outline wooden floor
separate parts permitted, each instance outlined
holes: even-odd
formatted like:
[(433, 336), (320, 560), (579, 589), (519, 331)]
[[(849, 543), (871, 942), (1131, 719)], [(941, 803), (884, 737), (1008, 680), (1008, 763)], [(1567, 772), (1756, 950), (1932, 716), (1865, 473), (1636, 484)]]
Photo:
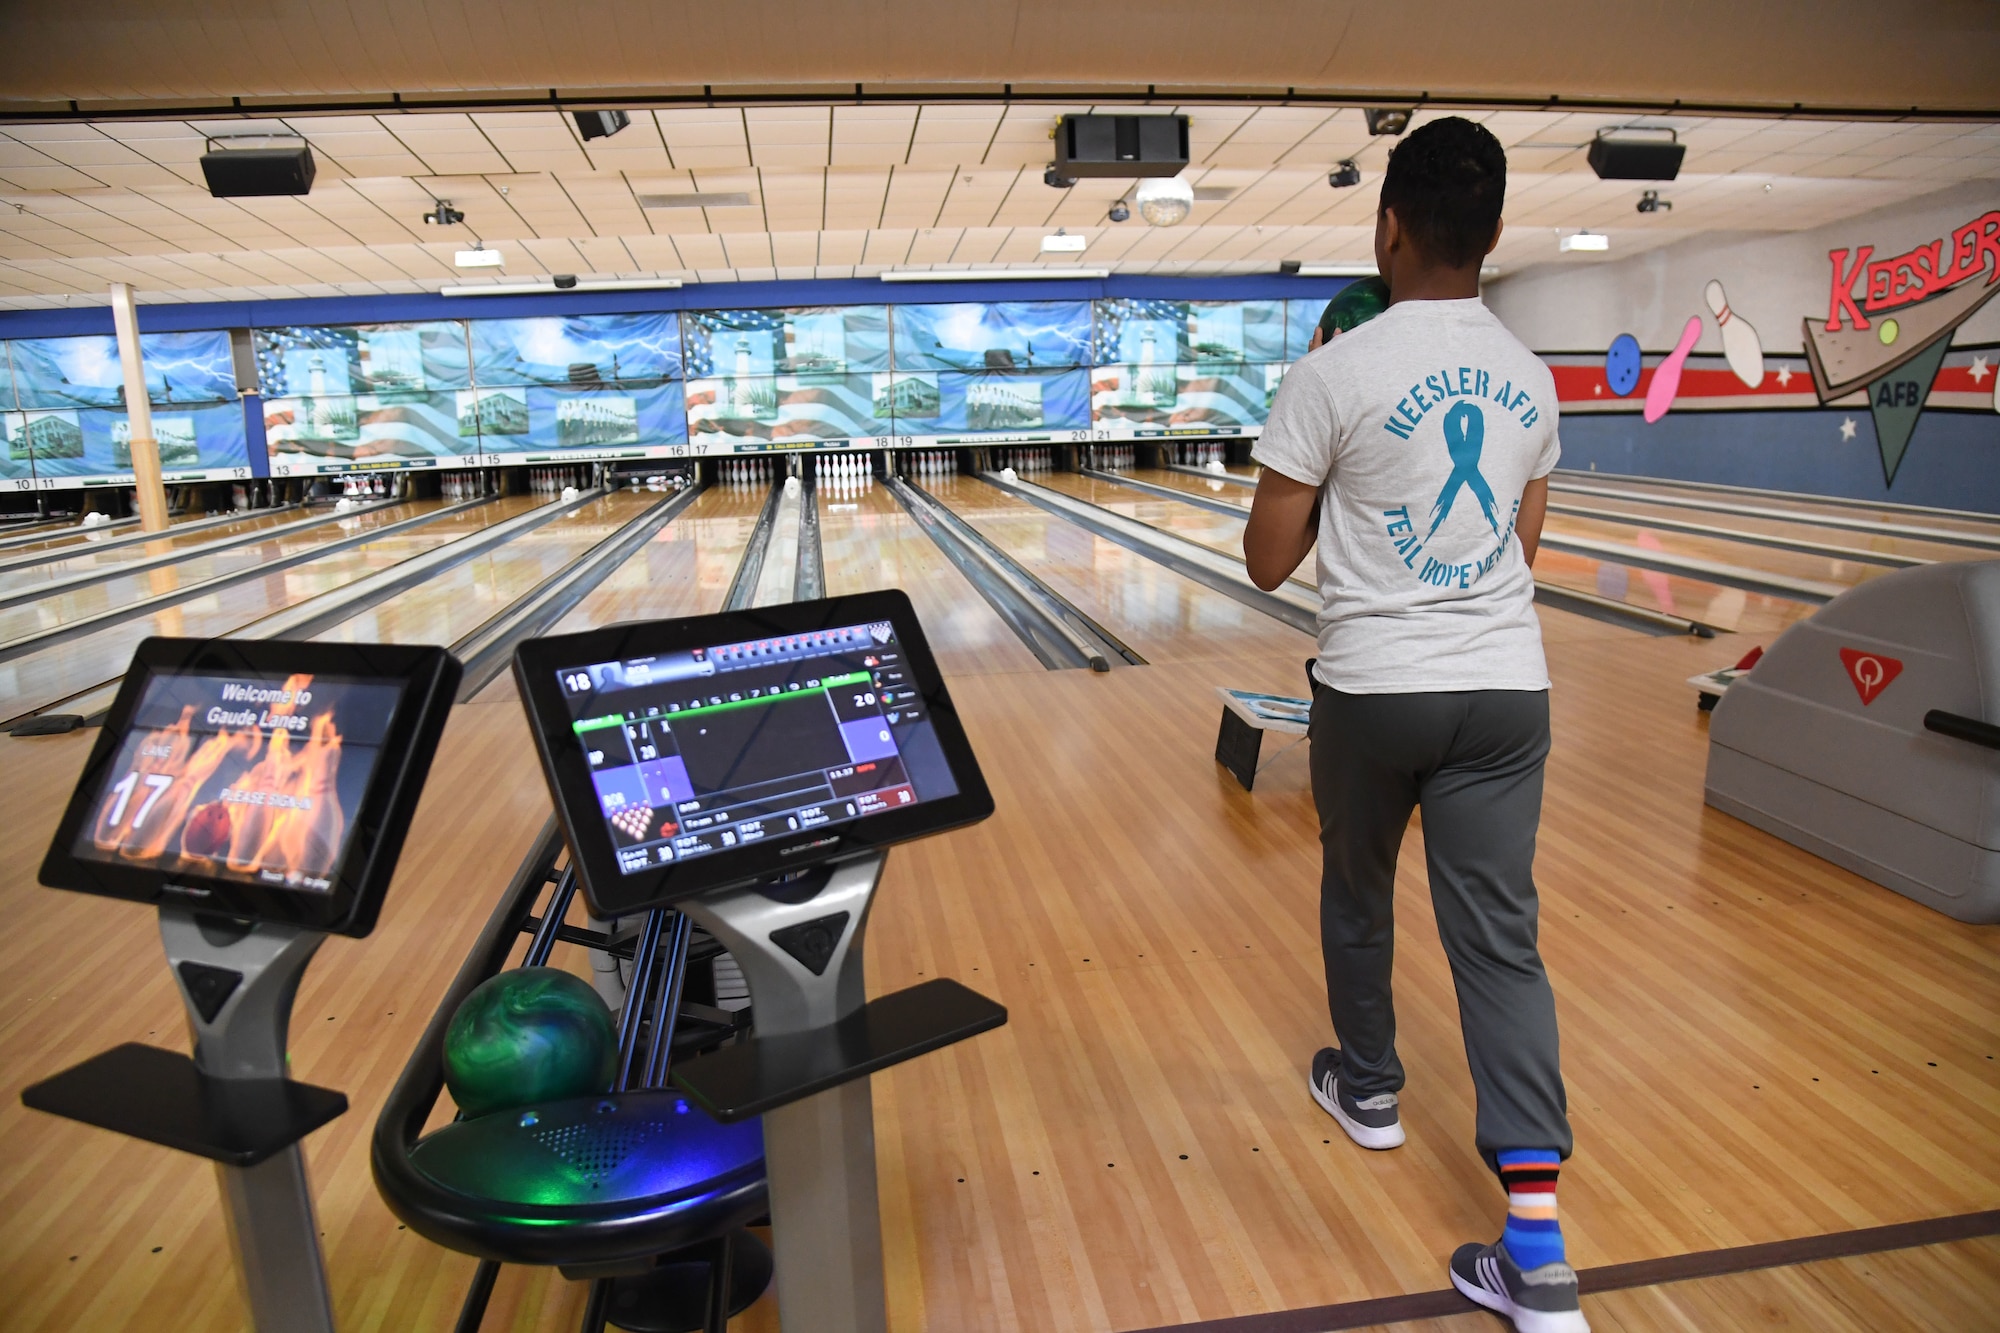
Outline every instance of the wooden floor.
[[(870, 987), (878, 992), (949, 974), (1009, 1005), (1010, 1025), (875, 1079), (883, 1222), (894, 1330), (1128, 1330), (1436, 1289), (1453, 1245), (1494, 1235), (1505, 1201), (1471, 1149), (1472, 1096), (1412, 826), (1399, 878), (1399, 995), (1408, 1146), (1383, 1155), (1353, 1149), (1305, 1094), (1305, 1063), (1329, 1034), (1315, 929), (1317, 858), (1303, 747), (1276, 758), (1247, 794), (1212, 762), (1218, 683), (1296, 693), (1307, 636), (1205, 618), (1177, 582), (1138, 596), (1154, 572), (1107, 573), (1110, 546), (1052, 535), (1004, 506), (953, 505), (1017, 556), (1042, 546), (1095, 615), (1125, 607), (1155, 665), (1100, 674), (1043, 671), (973, 612), (990, 614), (880, 488), (855, 511), (822, 509), (829, 571), (878, 562), (854, 582), (913, 580), (999, 807), (991, 821), (894, 854), (872, 925)], [(1547, 611), (1555, 735), (1538, 872), (1578, 1147), (1562, 1186), (1571, 1258), (1586, 1267), (2000, 1207), (2000, 931), (1955, 923), (1701, 806), (1705, 727), (1684, 677), (1739, 657), (1743, 638), (1660, 639)], [(0, 965), (9, 979), (0, 1042), (0, 1324), (10, 1330), (242, 1328), (210, 1169), (196, 1160), (25, 1111), (19, 1088), (120, 1040), (187, 1044), (150, 910), (36, 888), (32, 873), (93, 734), (0, 742), (10, 818), (0, 822)], [(456, 709), (379, 929), (368, 941), (329, 941), (307, 977), (293, 1021), (294, 1074), (347, 1092), (353, 1109), (307, 1143), (342, 1329), (449, 1329), (473, 1265), (398, 1228), (368, 1176), (368, 1135), (390, 1084), (548, 805), (515, 702), (495, 696)], [(1966, 1327), (2000, 1305), (2000, 1245), (1986, 1241), (1593, 1297), (1598, 1328)], [(575, 1327), (582, 1291), (552, 1274), (508, 1269), (485, 1327), (523, 1332)], [(742, 507), (703, 498), (710, 546), (649, 557), (715, 585)], [(599, 595), (642, 598), (649, 580), (636, 577)], [(737, 1326), (775, 1329), (768, 1299)], [(1499, 1327), (1476, 1313), (1435, 1328)]]
[[(1594, 1333), (1706, 1333), (1711, 1330), (1792, 1329), (1828, 1333), (1885, 1333), (1890, 1330), (1968, 1333), (2000, 1327), (2000, 1237), (1977, 1240), (1588, 1296), (1582, 1302)], [(1471, 1310), (1463, 1316), (1374, 1326), (1372, 1333), (1479, 1333), (1504, 1327), (1499, 1319)]]

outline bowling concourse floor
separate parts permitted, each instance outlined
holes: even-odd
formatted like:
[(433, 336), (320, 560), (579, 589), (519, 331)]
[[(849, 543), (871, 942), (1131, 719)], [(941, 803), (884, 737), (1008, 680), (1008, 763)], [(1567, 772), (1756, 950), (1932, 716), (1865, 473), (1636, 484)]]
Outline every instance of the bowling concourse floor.
[[(1050, 465), (1001, 480), (938, 468), (910, 481), (1129, 650), (1106, 672), (1049, 669), (882, 479), (821, 478), (814, 493), (827, 592), (906, 588), (936, 649), (996, 797), (993, 819), (893, 853), (872, 924), (872, 989), (950, 975), (1008, 1006), (1007, 1027), (876, 1077), (875, 1107), (891, 1327), (915, 1330), (1478, 1328), (1490, 1319), (1439, 1291), (1452, 1247), (1494, 1234), (1505, 1201), (1471, 1147), (1471, 1092), (1413, 820), (1398, 877), (1405, 1149), (1378, 1155), (1352, 1148), (1305, 1093), (1311, 1052), (1330, 1041), (1316, 933), (1318, 852), (1304, 751), (1271, 741), (1253, 793), (1213, 761), (1219, 684), (1298, 695), (1313, 642), (1296, 617), (1107, 531), (1103, 514), (1234, 561), (1252, 475), (1163, 466), (1063, 471)], [(1702, 805), (1706, 721), (1685, 678), (1735, 661), (1844, 588), (1910, 562), (1991, 557), (2000, 520), (1568, 473), (1557, 476), (1538, 576), (1551, 669), (1554, 742), (1537, 873), (1578, 1147), (1564, 1180), (1566, 1234), (1598, 1329), (1994, 1327), (2000, 1264), (2000, 936), (1935, 914)], [(720, 610), (768, 503), (763, 482), (710, 483), (689, 499), (653, 490), (384, 499), (347, 514), (282, 509), (114, 546), (131, 528), (42, 535), (0, 551), (0, 715), (14, 718), (99, 691), (145, 634), (256, 634), (303, 618), (324, 638), (460, 644), (619, 534), (647, 535), (559, 618), (560, 630)], [(241, 1327), (213, 1174), (202, 1162), (22, 1109), (21, 1087), (120, 1040), (187, 1048), (151, 913), (37, 888), (34, 871), (95, 732), (0, 740), (0, 896), (14, 1003), (0, 1028), (0, 1320), (9, 1330)], [(291, 1025), (294, 1075), (347, 1092), (351, 1110), (306, 1142), (338, 1319), (349, 1331), (450, 1328), (474, 1263), (405, 1232), (376, 1195), (367, 1160), (372, 1121), (447, 983), (550, 809), (509, 676), (478, 678), (452, 717), (379, 928), (367, 941), (330, 940), (307, 978)], [(544, 1270), (504, 1270), (487, 1329), (573, 1328), (585, 1289)], [(776, 1328), (769, 1297), (731, 1327)], [(1310, 606), (1310, 563), (1280, 598)], [(587, 972), (585, 956), (561, 945), (556, 963)]]

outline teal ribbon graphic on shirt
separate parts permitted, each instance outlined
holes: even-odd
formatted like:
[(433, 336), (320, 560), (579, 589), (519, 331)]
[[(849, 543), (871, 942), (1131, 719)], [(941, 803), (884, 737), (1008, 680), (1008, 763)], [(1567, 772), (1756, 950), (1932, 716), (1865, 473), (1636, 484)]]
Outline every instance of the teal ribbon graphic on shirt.
[(1448, 515), (1461, 489), (1470, 489), (1497, 537), (1499, 533), (1494, 495), (1478, 469), (1483, 447), (1484, 423), (1482, 411), (1472, 403), (1462, 401), (1453, 405), (1444, 417), (1442, 425), (1453, 468), (1433, 507), (1430, 528), (1425, 540), (1429, 540)]

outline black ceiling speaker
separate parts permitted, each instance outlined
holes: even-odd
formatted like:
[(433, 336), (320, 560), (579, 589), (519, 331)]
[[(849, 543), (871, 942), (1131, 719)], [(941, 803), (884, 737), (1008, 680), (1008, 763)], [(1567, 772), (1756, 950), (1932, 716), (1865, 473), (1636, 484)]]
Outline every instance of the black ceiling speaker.
[(1587, 161), (1600, 180), (1674, 180), (1684, 160), (1686, 146), (1678, 142), (1676, 130), (1662, 130), (1666, 138), (1642, 138), (1626, 137), (1636, 131), (1600, 131), (1589, 146)]
[(308, 195), (316, 173), (315, 161), (308, 145), (302, 142), (287, 147), (215, 148), (216, 140), (211, 140), (200, 160), (207, 187), (214, 198)]
[(586, 141), (614, 135), (630, 123), (628, 114), (621, 110), (585, 111), (572, 113), (582, 137)]
[(1062, 178), (1103, 177), (1172, 177), (1189, 165), (1188, 117), (1181, 115), (1092, 115), (1065, 115), (1057, 122), (1055, 175)]

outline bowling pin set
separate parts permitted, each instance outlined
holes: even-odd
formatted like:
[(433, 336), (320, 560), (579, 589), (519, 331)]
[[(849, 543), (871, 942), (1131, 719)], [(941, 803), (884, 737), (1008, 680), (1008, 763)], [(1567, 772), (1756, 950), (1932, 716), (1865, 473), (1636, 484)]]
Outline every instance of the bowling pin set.
[(723, 459), (717, 463), (718, 479), (722, 485), (734, 487), (767, 486), (776, 475), (777, 469), (773, 459)]
[(342, 498), (361, 499), (376, 497), (388, 497), (397, 489), (390, 479), (379, 475), (371, 476), (360, 476), (348, 475), (342, 477)]
[(537, 494), (559, 494), (566, 489), (583, 489), (594, 484), (589, 467), (551, 467), (529, 469), (530, 492)]
[(1017, 474), (1047, 472), (1053, 469), (1052, 451), (1044, 448), (1006, 449), (996, 451), (996, 457), (1000, 468), (1014, 470)]
[(495, 493), (493, 475), (485, 470), (471, 471), (452, 471), (440, 475), (441, 493), (447, 501), (460, 502), (484, 497)]
[(1204, 467), (1212, 463), (1226, 463), (1226, 445), (1218, 442), (1175, 444), (1168, 446), (1174, 465)]
[(938, 477), (955, 475), (958, 469), (958, 456), (956, 450), (919, 450), (902, 453), (899, 458), (899, 470), (905, 475), (921, 477)]
[(873, 467), (870, 457), (864, 453), (837, 453), (815, 457), (812, 461), (817, 485), (833, 489), (860, 488), (872, 485)]
[(1114, 470), (1134, 467), (1135, 451), (1131, 445), (1113, 445), (1101, 446), (1087, 446), (1082, 450), (1083, 458), (1082, 466), (1089, 469)]

